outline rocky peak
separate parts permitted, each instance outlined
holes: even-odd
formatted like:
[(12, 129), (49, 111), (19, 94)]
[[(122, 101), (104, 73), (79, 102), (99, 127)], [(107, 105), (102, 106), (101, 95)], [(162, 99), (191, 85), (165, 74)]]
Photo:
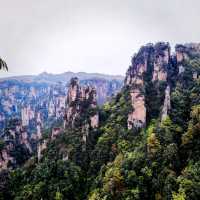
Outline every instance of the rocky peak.
[[(199, 76), (198, 60), (200, 56), (200, 44), (191, 43), (182, 45), (176, 45), (175, 50), (175, 56), (171, 55), (171, 49), (169, 43), (159, 42), (154, 45), (152, 44), (148, 44), (140, 48), (137, 54), (133, 56), (131, 65), (127, 71), (125, 81), (125, 86), (130, 87), (130, 95), (131, 99), (132, 109), (128, 116), (128, 128), (130, 129), (134, 127), (141, 127), (145, 126), (148, 117), (147, 115), (153, 111), (150, 109), (154, 109), (153, 112), (156, 113), (154, 117), (160, 116), (162, 120), (166, 118), (169, 113), (171, 107), (170, 98), (172, 88), (180, 74), (185, 72), (185, 61), (193, 61), (195, 66), (191, 69), (192, 75), (191, 79), (197, 80)], [(158, 101), (157, 108), (151, 108), (152, 101)], [(154, 91), (154, 96), (148, 96), (150, 91)], [(146, 108), (146, 107), (148, 107), (148, 112)]]
[(153, 46), (152, 44), (148, 44), (148, 45), (141, 47), (138, 53), (133, 56), (131, 66), (129, 66), (129, 67), (126, 74), (125, 81), (125, 85), (143, 85), (143, 73), (147, 71), (147, 67), (149, 58), (153, 51)]
[[(67, 127), (75, 127), (79, 124), (79, 125), (82, 124), (83, 125), (86, 121), (90, 122), (90, 127), (94, 128), (99, 126), (98, 125), (98, 113), (94, 110), (97, 106), (96, 92), (95, 88), (94, 88), (90, 86), (85, 86), (81, 87), (79, 84), (78, 78), (72, 78), (70, 82), (69, 89), (67, 95), (67, 107), (65, 117), (65, 122), (64, 126)], [(88, 111), (89, 109), (95, 111), (89, 114)], [(74, 124), (77, 122), (78, 124)]]
[(78, 78), (74, 77), (76, 78), (72, 78), (70, 81), (68, 92), (67, 97), (67, 103), (70, 104), (76, 100), (80, 97), (80, 91), (81, 87), (80, 89)]
[(134, 127), (138, 127), (137, 128), (145, 126), (146, 122), (146, 104), (145, 89), (146, 91), (145, 81), (149, 76), (151, 84), (156, 84), (161, 81), (166, 82), (167, 80), (168, 70), (170, 63), (171, 56), (170, 53), (170, 47), (169, 43), (159, 42), (154, 45), (152, 44), (148, 44), (142, 47), (141, 48), (138, 53), (134, 55), (132, 59), (132, 63), (127, 72), (125, 80), (125, 85), (130, 87), (131, 104), (132, 104), (133, 111), (129, 113), (128, 118), (128, 128), (130, 129)]
[(152, 81), (166, 81), (167, 79), (167, 70), (170, 59), (170, 48), (169, 43), (160, 43), (162, 42), (158, 43), (154, 46), (154, 57), (153, 76)]
[[(195, 58), (198, 58), (199, 60), (200, 54), (200, 43), (188, 43), (183, 45), (181, 44), (176, 45), (175, 49), (176, 53), (176, 58), (178, 70), (178, 74), (181, 75), (185, 72), (185, 65), (188, 61), (190, 62), (195, 60)], [(192, 73), (193, 73), (193, 78), (194, 80), (198, 78), (199, 77), (199, 73), (198, 64), (196, 64), (196, 66), (194, 65)]]
[(190, 57), (199, 56), (200, 54), (200, 43), (185, 43), (187, 44), (182, 45), (184, 44), (177, 44), (175, 47), (177, 62), (180, 63), (186, 59), (186, 60)]

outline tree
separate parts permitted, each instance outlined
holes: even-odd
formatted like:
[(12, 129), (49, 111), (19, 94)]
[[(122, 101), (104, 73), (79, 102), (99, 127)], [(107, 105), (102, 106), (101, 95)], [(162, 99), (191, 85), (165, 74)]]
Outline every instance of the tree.
[(4, 70), (8, 71), (8, 68), (6, 62), (0, 58), (0, 69), (4, 69)]

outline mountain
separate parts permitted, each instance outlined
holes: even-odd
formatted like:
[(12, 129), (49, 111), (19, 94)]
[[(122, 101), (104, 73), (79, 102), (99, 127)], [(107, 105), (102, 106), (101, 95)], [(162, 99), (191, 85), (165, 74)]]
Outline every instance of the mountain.
[[(50, 85), (46, 83), (39, 83), (37, 82), (29, 83), (16, 80), (8, 80), (0, 83), (0, 95), (1, 93), (0, 101), (0, 127), (4, 128), (7, 121), (12, 118), (15, 117), (22, 119), (22, 123), (27, 125), (31, 125), (31, 120), (34, 119), (34, 121), (38, 113), (41, 115), (42, 120), (49, 121), (54, 115), (56, 119), (62, 117), (65, 106), (65, 99), (67, 91), (67, 84), (57, 83)], [(98, 105), (101, 105), (108, 100), (119, 91), (122, 86), (122, 81), (112, 80), (110, 81), (102, 79), (87, 79), (80, 81), (81, 85), (92, 85), (96, 88), (97, 92), (97, 97)]]
[[(91, 85), (85, 86), (80, 84), (77, 78), (71, 78), (66, 94), (66, 105), (64, 115), (60, 122), (49, 129), (40, 131), (35, 142), (28, 141), (33, 147), (36, 142), (36, 147), (31, 154), (26, 154), (19, 148), (14, 150), (17, 154), (14, 159), (23, 161), (16, 166), (5, 168), (1, 170), (0, 198), (5, 199), (86, 199), (90, 200), (111, 199), (119, 200), (126, 199), (158, 200), (165, 199), (181, 200), (190, 199), (195, 200), (200, 199), (200, 91), (200, 44), (189, 43), (176, 45), (175, 52), (171, 53), (170, 43), (160, 42), (155, 44), (149, 44), (142, 46), (138, 52), (134, 55), (126, 74), (123, 87), (111, 100), (100, 107), (97, 106), (97, 89)], [(5, 161), (4, 156), (11, 146), (3, 140), (1, 144), (1, 163)], [(7, 134), (15, 135), (9, 128)], [(12, 126), (16, 131), (16, 125), (13, 121)], [(17, 136), (13, 136), (16, 140), (15, 145), (18, 141)], [(27, 146), (25, 139), (23, 145)]]
[(37, 131), (37, 124), (36, 122), (39, 115), (43, 128), (48, 128), (54, 123), (58, 122), (63, 118), (66, 105), (66, 98), (67, 90), (70, 79), (74, 75), (78, 75), (80, 82), (80, 84), (86, 86), (90, 85), (95, 87), (97, 92), (97, 101), (99, 106), (100, 106), (107, 101), (120, 90), (123, 84), (122, 77), (120, 76), (114, 76), (98, 74), (76, 73), (69, 72), (61, 74), (55, 75), (51, 74), (43, 73), (37, 76), (24, 76), (5, 78), (0, 80), (0, 129), (1, 127), (0, 136), (7, 123), (14, 118), (18, 118), (22, 121), (22, 125), (26, 127), (29, 134), (36, 133)]
[(59, 74), (53, 74), (45, 72), (42, 73), (38, 75), (31, 75), (17, 76), (2, 78), (0, 79), (0, 83), (1, 81), (10, 80), (16, 80), (30, 83), (31, 82), (36, 82), (54, 84), (58, 82), (67, 83), (69, 82), (72, 77), (76, 77), (79, 78), (80, 82), (81, 80), (92, 79), (104, 79), (109, 81), (114, 80), (123, 81), (124, 77), (120, 75), (111, 75), (96, 73), (92, 73), (80, 72), (76, 73), (72, 72), (68, 71), (70, 72), (67, 72)]

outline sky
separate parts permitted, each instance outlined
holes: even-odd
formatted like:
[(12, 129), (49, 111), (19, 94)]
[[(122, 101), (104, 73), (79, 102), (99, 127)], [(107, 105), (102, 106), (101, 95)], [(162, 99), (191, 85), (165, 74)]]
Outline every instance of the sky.
[(9, 68), (9, 72), (0, 72), (0, 77), (33, 74), (38, 74), (45, 71), (49, 73), (62, 73), (68, 71), (78, 72), (82, 71), (87, 72), (94, 72), (110, 74), (119, 74), (124, 75), (130, 63), (131, 57), (137, 52), (141, 45), (151, 42), (165, 41), (170, 42), (173, 47), (176, 43), (195, 42), (200, 42), (200, 1), (198, 0), (16, 0), (0, 0), (1, 9), (0, 14), (0, 57), (4, 59), (7, 63)]

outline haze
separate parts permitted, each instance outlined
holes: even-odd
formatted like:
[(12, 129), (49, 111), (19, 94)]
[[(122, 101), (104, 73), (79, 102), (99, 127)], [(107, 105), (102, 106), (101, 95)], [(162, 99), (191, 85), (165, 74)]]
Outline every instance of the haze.
[(200, 0), (122, 0), (64, 0), (19, 0), (15, 1), (11, 0), (0, 0), (1, 5), (0, 20), (0, 55), (7, 63), (9, 68), (9, 72), (1, 72), (1, 76), (8, 76), (30, 74), (37, 74), (46, 71), (50, 73), (60, 73), (68, 71), (79, 72), (79, 71), (104, 73), (109, 74), (120, 74), (124, 75), (130, 63), (132, 55), (137, 51), (140, 46), (149, 42), (168, 41), (173, 45), (176, 43), (195, 42), (200, 42), (200, 28), (199, 24), (200, 16), (199, 12), (200, 4)]

